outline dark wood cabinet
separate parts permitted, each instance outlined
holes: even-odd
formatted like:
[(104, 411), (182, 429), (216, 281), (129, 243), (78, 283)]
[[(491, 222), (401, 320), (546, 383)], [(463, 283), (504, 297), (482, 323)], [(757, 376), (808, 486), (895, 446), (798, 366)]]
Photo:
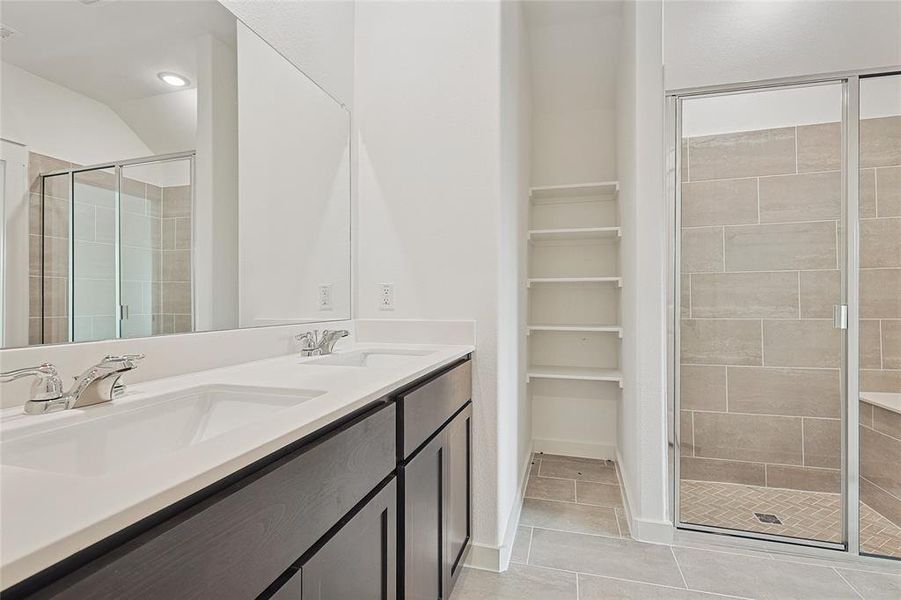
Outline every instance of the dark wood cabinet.
[(472, 406), (470, 402), (453, 420), (446, 428), (447, 482), (446, 502), (447, 522), (446, 535), (447, 541), (444, 565), (447, 587), (452, 590), (460, 571), (471, 536), (472, 518), (472, 459)]

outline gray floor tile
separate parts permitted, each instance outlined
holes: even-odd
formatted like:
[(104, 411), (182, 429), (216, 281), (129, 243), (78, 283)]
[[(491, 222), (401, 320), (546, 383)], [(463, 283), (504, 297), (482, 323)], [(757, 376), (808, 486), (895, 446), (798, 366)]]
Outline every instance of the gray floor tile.
[(620, 489), (618, 485), (579, 481), (576, 484), (576, 502), (583, 504), (587, 504), (614, 508), (622, 506), (622, 501)]
[(625, 600), (658, 600), (664, 598), (668, 600), (713, 600), (729, 596), (718, 595), (651, 584), (579, 574), (579, 600), (606, 600), (610, 599)]
[(577, 600), (576, 574), (511, 563), (509, 570), (503, 573), (498, 573), (468, 568), (462, 570), (450, 600)]
[(613, 484), (618, 484), (615, 468), (600, 461), (589, 462), (585, 459), (581, 460), (553, 459), (549, 460), (542, 457), (537, 474), (543, 477), (553, 477)]
[(868, 572), (846, 569), (837, 569), (841, 576), (862, 596), (867, 600), (896, 600), (901, 597), (901, 565), (899, 565), (899, 575)]
[(631, 536), (630, 526), (627, 518), (625, 514), (625, 510), (622, 508), (616, 508), (615, 510), (620, 532), (621, 537), (627, 538)]
[(510, 561), (516, 563), (527, 563), (528, 557), (528, 553), (531, 540), (532, 528), (524, 526), (519, 526), (514, 540)]
[(646, 544), (628, 540), (546, 530), (536, 528), (533, 533), (529, 564), (592, 574), (683, 588), (682, 578), (669, 546)]
[(831, 568), (739, 555), (678, 547), (673, 549), (688, 588), (716, 593), (754, 598), (762, 600), (820, 600), (844, 598), (858, 598), (854, 591)]
[(619, 537), (619, 530), (615, 510), (610, 508), (525, 498), (519, 523), (526, 526), (539, 527), (572, 532)]
[(571, 480), (533, 476), (529, 478), (525, 494), (525, 497), (530, 498), (553, 500), (568, 502), (575, 502), (575, 481)]

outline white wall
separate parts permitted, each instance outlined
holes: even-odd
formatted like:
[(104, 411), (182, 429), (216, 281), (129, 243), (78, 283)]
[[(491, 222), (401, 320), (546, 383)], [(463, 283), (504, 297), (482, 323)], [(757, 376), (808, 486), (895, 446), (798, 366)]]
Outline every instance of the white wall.
[[(355, 118), (358, 128), (359, 261), (358, 318), (390, 318), (475, 319), (477, 332), (474, 372), (474, 544), (496, 548), (500, 537), (498, 511), (499, 464), (498, 459), (498, 286), (500, 214), (499, 140), (500, 136), (499, 4), (484, 2), (389, 3), (359, 2), (356, 15)], [(395, 310), (388, 312), (377, 309), (378, 283), (395, 284)]]
[[(350, 120), (348, 112), (245, 25), (238, 24), (238, 170), (239, 322), (242, 327), (266, 324), (350, 318)], [(318, 308), (318, 285), (332, 285), (332, 306), (327, 311)]]
[(319, 85), (344, 104), (350, 106), (353, 98), (354, 64), (354, 2), (349, 0), (290, 2), (279, 0), (220, 0), (220, 2)]
[(26, 145), (29, 150), (78, 164), (88, 165), (106, 161), (145, 156), (154, 153), (113, 110), (104, 104), (30, 73), (16, 66), (0, 62), (0, 137)]
[(812, 2), (803, 0), (775, 1), (667, 1), (665, 12), (665, 87), (672, 89), (840, 71), (901, 65), (901, 3), (889, 1), (847, 1), (823, 0)]

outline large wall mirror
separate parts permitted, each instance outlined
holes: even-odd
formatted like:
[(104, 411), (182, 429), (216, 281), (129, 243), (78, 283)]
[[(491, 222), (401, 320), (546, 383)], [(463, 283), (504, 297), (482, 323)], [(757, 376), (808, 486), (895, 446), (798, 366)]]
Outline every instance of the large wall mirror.
[(76, 0), (4, 0), (0, 112), (2, 208), (0, 294), (2, 298), (2, 348), (345, 319), (351, 317), (350, 186), (350, 116), (347, 109), (215, 0), (99, 2)]

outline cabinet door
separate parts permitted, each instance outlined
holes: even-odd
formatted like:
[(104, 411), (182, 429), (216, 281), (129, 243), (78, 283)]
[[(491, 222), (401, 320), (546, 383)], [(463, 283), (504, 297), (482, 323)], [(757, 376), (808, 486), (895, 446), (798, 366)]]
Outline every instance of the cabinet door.
[(397, 493), (395, 479), (385, 487), (342, 527), (308, 560), (302, 565), (299, 573), (301, 594), (288, 596), (306, 600), (385, 600), (396, 597), (396, 503)]
[(436, 600), (444, 597), (445, 585), (443, 564), (445, 552), (445, 522), (444, 493), (446, 486), (446, 452), (444, 431), (441, 431), (403, 467), (404, 513), (404, 600)]
[(471, 537), (471, 484), (472, 404), (470, 403), (446, 427), (447, 478), (446, 503), (447, 517), (445, 574), (449, 595), (462, 567), (462, 563)]

